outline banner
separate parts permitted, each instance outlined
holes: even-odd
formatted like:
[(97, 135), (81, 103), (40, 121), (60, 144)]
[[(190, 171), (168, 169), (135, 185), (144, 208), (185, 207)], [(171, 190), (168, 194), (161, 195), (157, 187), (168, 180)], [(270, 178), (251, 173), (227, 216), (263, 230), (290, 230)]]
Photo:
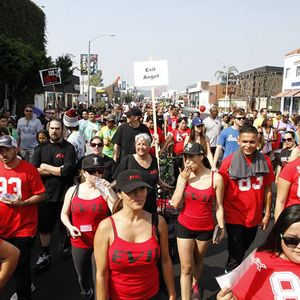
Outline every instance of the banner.
[(44, 86), (45, 86), (57, 84), (61, 84), (60, 68), (52, 68), (51, 69), (47, 69), (41, 70), (39, 71), (43, 87)]
[[(80, 67), (81, 75), (88, 75), (88, 54), (81, 54), (80, 57)], [(98, 71), (98, 54), (91, 54), (90, 57), (90, 75), (96, 75)]]
[(87, 67), (88, 63), (87, 65), (88, 58), (88, 55), (86, 54), (81, 54), (80, 57), (80, 67), (81, 75), (88, 75), (88, 68), (87, 70), (88, 66)]
[(90, 57), (90, 75), (96, 75), (98, 71), (98, 55), (96, 54), (91, 54)]
[(165, 60), (160, 60), (156, 61), (152, 61), (136, 62), (134, 64), (134, 85), (137, 87), (151, 87), (168, 85), (168, 62)]

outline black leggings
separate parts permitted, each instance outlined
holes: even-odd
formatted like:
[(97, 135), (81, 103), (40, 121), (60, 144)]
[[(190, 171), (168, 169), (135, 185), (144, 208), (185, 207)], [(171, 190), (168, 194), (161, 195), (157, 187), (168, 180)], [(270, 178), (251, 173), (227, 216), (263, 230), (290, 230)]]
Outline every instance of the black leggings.
[(78, 278), (78, 282), (81, 289), (81, 292), (87, 293), (94, 286), (94, 282), (95, 266), (93, 256), (93, 249), (79, 248), (72, 246), (72, 255), (73, 261)]

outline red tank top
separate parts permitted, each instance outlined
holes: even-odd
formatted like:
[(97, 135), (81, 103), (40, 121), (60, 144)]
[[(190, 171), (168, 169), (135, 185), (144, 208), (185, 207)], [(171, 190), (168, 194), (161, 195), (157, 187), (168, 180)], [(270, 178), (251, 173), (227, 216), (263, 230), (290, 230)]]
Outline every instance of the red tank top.
[(107, 203), (102, 195), (90, 200), (86, 200), (78, 197), (77, 192), (72, 200), (71, 204), (72, 222), (73, 226), (75, 226), (81, 231), (81, 236), (76, 238), (71, 238), (71, 242), (73, 246), (80, 248), (93, 248), (93, 243), (96, 230), (100, 221), (107, 217), (109, 210)]
[(187, 183), (184, 193), (184, 205), (178, 217), (178, 222), (185, 227), (191, 230), (196, 231), (209, 231), (214, 229), (213, 205), (215, 200), (215, 191), (213, 187), (214, 183), (214, 172), (212, 172), (212, 183), (210, 188), (200, 190), (193, 187)]
[(145, 300), (149, 299), (157, 294), (159, 287), (159, 276), (157, 266), (157, 262), (160, 255), (160, 248), (157, 240), (155, 236), (155, 227), (152, 228), (152, 236), (147, 241), (139, 243), (134, 243), (123, 240), (118, 235), (114, 221), (112, 217), (110, 217), (114, 232), (114, 240), (109, 248), (109, 298), (113, 300)]

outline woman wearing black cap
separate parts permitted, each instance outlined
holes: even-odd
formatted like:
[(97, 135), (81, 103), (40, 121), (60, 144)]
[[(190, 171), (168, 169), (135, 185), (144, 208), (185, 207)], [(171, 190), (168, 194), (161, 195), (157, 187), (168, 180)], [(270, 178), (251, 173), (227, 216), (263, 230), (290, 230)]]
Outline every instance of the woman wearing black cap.
[(123, 172), (118, 177), (116, 183), (116, 189), (118, 193), (119, 200), (114, 207), (115, 214), (101, 222), (97, 230), (94, 243), (96, 266), (97, 266), (96, 279), (96, 290), (97, 300), (104, 300), (108, 299), (115, 300), (140, 300), (159, 299), (157, 295), (159, 290), (159, 277), (157, 264), (160, 254), (165, 283), (169, 294), (168, 300), (175, 300), (176, 299), (173, 275), (172, 264), (169, 254), (168, 245), (168, 235), (167, 226), (163, 218), (159, 216), (158, 221), (156, 226), (154, 217), (143, 209), (146, 199), (147, 189), (152, 187), (145, 181), (142, 173), (135, 169), (131, 169)]
[(82, 299), (93, 299), (92, 271), (91, 256), (92, 258), (94, 236), (99, 223), (109, 214), (109, 209), (111, 209), (116, 198), (115, 194), (110, 187), (109, 183), (103, 179), (101, 182), (107, 188), (100, 190), (97, 187), (97, 183), (102, 176), (105, 166), (103, 159), (97, 155), (92, 154), (85, 157), (82, 162), (81, 173), (85, 181), (76, 186), (71, 187), (66, 193), (64, 203), (61, 214), (61, 219), (64, 224), (70, 233), (71, 237), (73, 262), (78, 276), (78, 280), (81, 290)]
[(184, 147), (187, 143), (191, 142), (195, 142), (198, 143), (202, 145), (204, 149), (210, 165), (212, 170), (216, 170), (216, 167), (214, 166), (214, 162), (209, 140), (207, 136), (205, 134), (205, 126), (201, 118), (196, 117), (192, 120), (191, 127), (190, 135), (186, 137), (184, 143)]
[(224, 188), (222, 176), (205, 167), (206, 159), (204, 147), (198, 143), (187, 143), (183, 151), (185, 168), (180, 174), (178, 178), (176, 188), (172, 198), (172, 203), (177, 208), (183, 207), (178, 217), (177, 236), (177, 242), (181, 268), (181, 276), (180, 280), (181, 286), (181, 300), (190, 300), (191, 294), (193, 295), (193, 299), (200, 299), (200, 293), (198, 283), (203, 267), (203, 262), (204, 256), (212, 238), (215, 226), (213, 212), (215, 207), (217, 223), (220, 230), (220, 236), (213, 239), (213, 243), (218, 243), (223, 238), (224, 234), (223, 192)]

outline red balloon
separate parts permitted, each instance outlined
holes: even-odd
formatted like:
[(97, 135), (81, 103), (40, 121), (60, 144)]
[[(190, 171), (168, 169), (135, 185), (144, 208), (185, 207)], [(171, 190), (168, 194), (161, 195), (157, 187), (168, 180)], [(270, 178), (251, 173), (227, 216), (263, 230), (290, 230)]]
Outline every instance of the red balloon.
[(200, 112), (203, 112), (201, 113), (205, 112), (206, 108), (204, 105), (201, 105), (199, 108)]

